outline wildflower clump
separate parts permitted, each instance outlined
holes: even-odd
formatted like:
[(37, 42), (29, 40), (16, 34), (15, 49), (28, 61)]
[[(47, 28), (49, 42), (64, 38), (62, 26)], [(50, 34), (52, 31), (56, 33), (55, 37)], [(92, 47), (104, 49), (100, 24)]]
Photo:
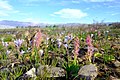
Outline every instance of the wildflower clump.
[(86, 39), (86, 42), (88, 47), (87, 56), (88, 54), (88, 59), (91, 63), (91, 59), (93, 54), (94, 48), (92, 44), (92, 39), (89, 34)]
[(38, 49), (41, 43), (42, 39), (42, 34), (40, 30), (38, 30), (34, 37), (33, 42), (33, 47), (36, 47)]
[(74, 57), (76, 57), (80, 54), (78, 53), (79, 51), (79, 46), (80, 42), (79, 44), (79, 38), (77, 36), (74, 41)]

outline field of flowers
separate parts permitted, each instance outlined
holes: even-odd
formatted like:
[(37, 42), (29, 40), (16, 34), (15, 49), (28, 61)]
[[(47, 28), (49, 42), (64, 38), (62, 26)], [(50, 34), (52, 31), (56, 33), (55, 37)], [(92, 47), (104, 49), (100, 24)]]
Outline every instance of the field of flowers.
[(87, 27), (83, 28), (79, 27), (59, 27), (51, 28), (47, 27), (49, 28), (36, 28), (14, 29), (10, 29), (0, 30), (0, 80), (53, 80), (119, 80), (120, 78), (120, 29), (113, 29), (109, 27), (101, 27), (97, 28), (93, 27)]

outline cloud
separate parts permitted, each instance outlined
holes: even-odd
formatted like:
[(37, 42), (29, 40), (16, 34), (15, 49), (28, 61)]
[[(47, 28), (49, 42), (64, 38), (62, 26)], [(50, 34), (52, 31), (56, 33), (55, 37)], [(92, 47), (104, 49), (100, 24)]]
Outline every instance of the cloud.
[(86, 14), (88, 13), (85, 13), (78, 9), (74, 9), (67, 8), (63, 9), (53, 13), (52, 16), (59, 16), (63, 18), (74, 19), (80, 19), (88, 15)]
[(0, 9), (10, 10), (14, 9), (12, 7), (8, 2), (9, 1), (4, 0), (0, 0)]
[(80, 0), (73, 0), (70, 2), (77, 4), (81, 3), (80, 2)]
[(83, 1), (81, 0), (66, 0), (54, 1), (51, 0), (50, 3), (51, 4), (52, 2), (52, 5), (56, 5), (59, 6), (57, 5), (64, 6), (68, 6), (74, 4), (79, 4)]
[(60, 5), (64, 6), (74, 4), (79, 4), (83, 1), (81, 0), (62, 0), (58, 2), (53, 2), (56, 4), (62, 6)]
[(0, 17), (3, 16), (8, 16), (8, 14), (2, 11), (0, 11)]
[(90, 2), (107, 2), (116, 1), (114, 0), (85, 0), (83, 1)]
[(18, 13), (19, 11), (13, 9), (13, 6), (9, 4), (8, 0), (0, 0), (0, 17), (7, 16), (9, 16), (9, 14)]
[(33, 3), (45, 2), (49, 2), (51, 0), (19, 0), (19, 2), (25, 3), (29, 4), (27, 3), (31, 4), (30, 3), (32, 4)]
[(120, 13), (113, 13), (110, 15), (114, 16), (120, 14)]
[(40, 2), (44, 1), (42, 2), (47, 2), (51, 0), (31, 0), (34, 1), (42, 1)]
[(38, 3), (45, 2), (49, 2), (51, 0), (18, 0), (19, 2), (26, 6), (38, 6), (40, 4)]

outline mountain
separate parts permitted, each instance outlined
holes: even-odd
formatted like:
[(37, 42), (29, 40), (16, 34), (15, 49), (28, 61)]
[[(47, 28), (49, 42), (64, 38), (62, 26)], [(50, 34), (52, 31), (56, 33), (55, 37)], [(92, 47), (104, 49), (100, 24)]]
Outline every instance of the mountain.
[(21, 26), (25, 27), (30, 26), (38, 26), (45, 27), (47, 25), (51, 25), (49, 24), (44, 23), (40, 23), (26, 22), (15, 21), (9, 20), (4, 20), (0, 21), (0, 28), (14, 28), (18, 26), (20, 26), (21, 28)]
[(30, 22), (24, 22), (14, 21), (6, 20), (2, 20), (1, 22), (0, 20), (0, 25), (4, 25), (15, 26), (31, 26), (36, 25), (34, 23)]
[[(76, 23), (66, 23), (56, 24), (52, 24), (40, 23), (26, 22), (15, 21), (9, 20), (3, 20), (1, 21), (0, 22), (0, 28), (4, 28), (2, 29), (7, 28), (14, 28), (18, 26), (21, 27), (35, 26), (46, 27), (44, 26), (48, 26), (52, 25), (50, 26), (56, 25), (60, 27), (64, 27), (62, 26), (67, 27), (73, 27), (77, 26), (82, 27), (88, 27), (88, 24)], [(112, 23), (113, 22), (108, 22), (107, 24), (107, 22), (104, 24), (108, 25)]]
[(52, 25), (50, 26), (56, 25), (60, 27), (65, 26), (69, 27), (74, 26), (79, 26), (83, 24), (77, 23), (68, 23), (64, 24), (66, 23), (56, 24), (52, 24), (40, 23), (26, 22), (15, 21), (9, 20), (3, 20), (1, 21), (0, 22), (0, 28), (14, 28), (18, 26), (20, 27), (24, 26), (22, 27), (33, 26), (38, 26), (43, 27), (48, 26)]

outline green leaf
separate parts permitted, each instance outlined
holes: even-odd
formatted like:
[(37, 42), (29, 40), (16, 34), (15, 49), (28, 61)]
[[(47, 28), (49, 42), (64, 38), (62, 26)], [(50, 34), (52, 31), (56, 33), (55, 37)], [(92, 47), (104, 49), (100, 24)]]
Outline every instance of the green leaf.
[(97, 53), (94, 54), (94, 57), (102, 57), (102, 54), (97, 52)]
[(104, 54), (103, 59), (106, 63), (107, 62), (115, 60), (115, 57), (112, 55)]

